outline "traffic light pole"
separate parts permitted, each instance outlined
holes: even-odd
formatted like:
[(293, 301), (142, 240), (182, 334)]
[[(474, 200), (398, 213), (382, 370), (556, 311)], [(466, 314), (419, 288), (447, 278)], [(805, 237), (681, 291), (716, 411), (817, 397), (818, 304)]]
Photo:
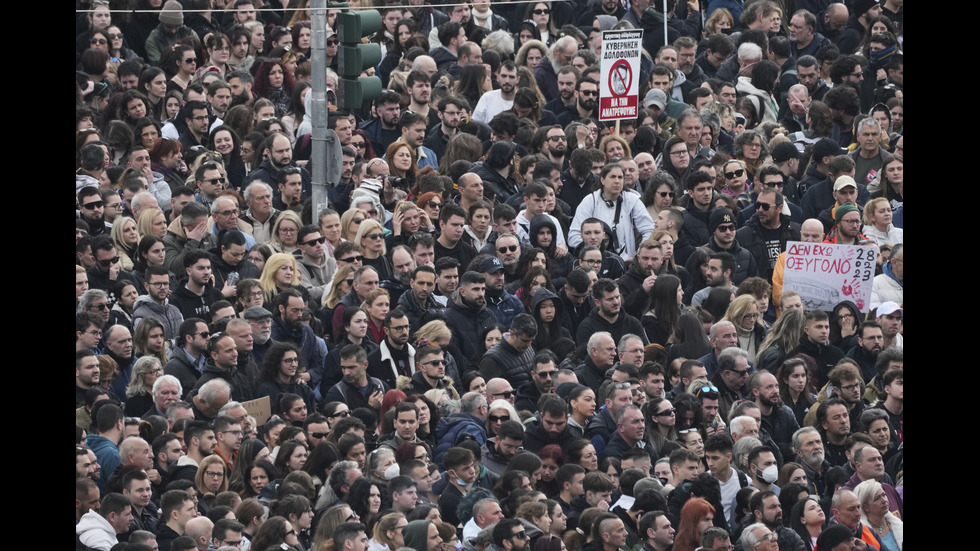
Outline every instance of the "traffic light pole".
[(310, 9), (312, 19), (311, 40), (311, 55), (312, 85), (310, 93), (313, 97), (312, 111), (310, 115), (312, 119), (311, 170), (313, 194), (312, 224), (317, 224), (319, 213), (328, 206), (328, 189), (339, 182), (342, 169), (342, 160), (338, 138), (335, 132), (327, 128), (329, 109), (326, 94), (326, 28), (327, 0), (311, 0)]

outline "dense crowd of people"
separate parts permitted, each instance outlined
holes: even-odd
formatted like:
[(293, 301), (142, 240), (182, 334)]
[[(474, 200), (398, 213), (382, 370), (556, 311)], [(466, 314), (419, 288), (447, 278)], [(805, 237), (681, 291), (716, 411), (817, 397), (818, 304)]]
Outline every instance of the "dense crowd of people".
[[(313, 110), (310, 7), (306, 0), (78, 0), (76, 8), (76, 549), (107, 551), (732, 551), (900, 551), (903, 546), (903, 101), (903, 0), (739, 0), (450, 2), (353, 0), (351, 10), (378, 9), (383, 27), (363, 41), (380, 46), (381, 62), (363, 73), (383, 83), (381, 95), (354, 111), (337, 109), (341, 8), (326, 13), (327, 124), (341, 145), (340, 179), (329, 184), (327, 209), (312, 205)], [(790, 241), (872, 251), (869, 292), (824, 309), (796, 283), (786, 255)], [(603, 31), (643, 28), (637, 117), (599, 121)]]

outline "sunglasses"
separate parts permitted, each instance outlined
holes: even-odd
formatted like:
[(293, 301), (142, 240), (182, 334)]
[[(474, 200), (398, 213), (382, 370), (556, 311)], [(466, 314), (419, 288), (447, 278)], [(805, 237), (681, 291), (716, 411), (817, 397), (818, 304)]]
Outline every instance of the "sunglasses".
[(384, 235), (381, 233), (376, 233), (372, 234), (366, 235), (363, 237), (374, 240), (375, 239), (379, 239)]
[(509, 415), (505, 415), (501, 416), (489, 415), (488, 419), (491, 423), (495, 423), (507, 421), (510, 419)]
[(104, 205), (103, 201), (94, 201), (82, 205), (82, 207), (88, 210), (93, 210), (98, 208), (102, 208)]
[(90, 44), (106, 45), (107, 44), (107, 40), (103, 38), (93, 38), (90, 40)]
[(724, 225), (720, 225), (716, 228), (718, 231), (725, 232), (730, 232), (728, 231), (734, 232), (736, 227), (732, 224), (726, 224)]
[(335, 46), (339, 44), (339, 41), (335, 39), (328, 39), (326, 43), (327, 46)]
[(350, 415), (350, 411), (344, 410), (346, 411), (337, 412), (330, 416), (329, 417), (331, 418), (342, 417), (346, 418)]
[(517, 251), (519, 246), (515, 245), (510, 245), (512, 246), (502, 246), (497, 249), (498, 253), (503, 254), (507, 252), (511, 252), (512, 253)]
[(442, 203), (431, 200), (426, 203), (427, 207), (435, 209), (441, 209)]
[(350, 145), (359, 149), (363, 149), (366, 148), (366, 142), (356, 142), (352, 141)]
[(743, 169), (737, 169), (737, 170), (730, 172), (725, 172), (725, 177), (728, 179), (732, 179), (737, 177), (741, 177), (745, 174), (745, 170)]
[(563, 136), (559, 136), (555, 135), (557, 136), (552, 136), (548, 137), (548, 140), (552, 142), (566, 141), (566, 138)]
[(365, 220), (362, 218), (358, 218), (356, 217), (352, 219), (352, 222), (356, 225), (362, 224), (361, 223)]
[(662, 411), (655, 414), (657, 417), (664, 416), (671, 416), (676, 414), (676, 409), (671, 409)]
[(98, 260), (99, 264), (103, 267), (108, 267), (119, 262), (120, 258), (118, 256), (108, 259)]
[(346, 258), (342, 258), (340, 259), (341, 261), (349, 263), (357, 261), (358, 262), (363, 262), (364, 258), (363, 256), (359, 255), (355, 256)]
[(318, 244), (322, 244), (325, 243), (325, 239), (326, 238), (322, 237), (317, 239), (312, 239), (305, 242), (304, 245), (312, 247)]
[(125, 38), (123, 37), (125, 36), (121, 33), (117, 34), (110, 34), (108, 35), (110, 40), (121, 39)]
[(767, 203), (761, 202), (756, 202), (755, 205), (758, 210), (766, 211), (767, 212), (772, 208), (775, 206)]
[(598, 90), (579, 90), (578, 93), (583, 95), (586, 96), (598, 96), (599, 93)]
[(658, 193), (661, 198), (674, 197), (676, 193), (672, 192), (658, 192)]
[(328, 434), (329, 433), (314, 432), (312, 432), (308, 434), (310, 436), (317, 439), (321, 439), (325, 438)]
[(185, 63), (191, 63), (196, 64), (198, 63), (198, 59), (196, 58), (189, 58), (182, 61)]
[(435, 359), (437, 360), (426, 361), (428, 362), (422, 362), (422, 365), (429, 365), (434, 366), (445, 365), (445, 361), (440, 359)]
[[(225, 182), (225, 178), (223, 177), (219, 177), (215, 178), (201, 180), (209, 183), (212, 185), (224, 184)], [(199, 117), (195, 117), (196, 120)]]
[(536, 9), (531, 12), (535, 15), (547, 15), (551, 13), (551, 9)]
[(526, 540), (527, 538), (527, 533), (525, 530), (521, 530), (521, 531), (512, 535), (512, 538), (517, 538), (522, 540)]
[(516, 394), (516, 391), (512, 390), (508, 391), (492, 394), (494, 396), (502, 396), (506, 398), (510, 398)]

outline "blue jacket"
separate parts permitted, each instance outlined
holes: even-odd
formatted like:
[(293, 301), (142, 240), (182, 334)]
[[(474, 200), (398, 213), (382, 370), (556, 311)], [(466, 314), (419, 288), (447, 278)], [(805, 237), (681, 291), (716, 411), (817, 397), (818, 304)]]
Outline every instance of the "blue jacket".
[(445, 469), (441, 459), (446, 451), (457, 444), (458, 438), (463, 434), (471, 434), (481, 446), (486, 442), (487, 436), (483, 420), (470, 413), (460, 412), (441, 419), (436, 428), (436, 435), (437, 443), (435, 451), (435, 460), (440, 469)]
[(520, 300), (515, 296), (503, 291), (500, 297), (493, 297), (488, 294), (485, 296), (487, 309), (493, 313), (498, 323), (506, 327), (510, 327), (511, 321), (519, 314), (525, 311), (524, 307)]
[(108, 480), (121, 464), (121, 461), (117, 445), (101, 435), (95, 434), (88, 434), (86, 438), (86, 445), (94, 452), (101, 467), (103, 475), (98, 482), (101, 491), (105, 493)]

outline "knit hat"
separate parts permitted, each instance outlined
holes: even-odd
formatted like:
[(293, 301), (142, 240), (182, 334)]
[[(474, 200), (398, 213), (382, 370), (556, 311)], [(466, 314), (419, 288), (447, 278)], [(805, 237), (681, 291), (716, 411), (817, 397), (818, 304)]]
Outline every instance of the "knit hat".
[(159, 15), (159, 20), (161, 24), (169, 26), (179, 26), (183, 25), (184, 19), (182, 10), (182, 6), (178, 0), (168, 0), (164, 5)]
[(721, 207), (713, 210), (710, 215), (709, 220), (709, 230), (712, 234), (719, 225), (730, 223), (735, 224), (735, 218), (731, 210)]
[(854, 9), (853, 14), (859, 17), (864, 14), (875, 6), (879, 5), (879, 0), (855, 0), (853, 6), (854, 4)]
[(846, 203), (837, 207), (834, 214), (835, 221), (839, 224), (843, 217), (850, 212), (861, 212), (855, 206), (850, 203)]

